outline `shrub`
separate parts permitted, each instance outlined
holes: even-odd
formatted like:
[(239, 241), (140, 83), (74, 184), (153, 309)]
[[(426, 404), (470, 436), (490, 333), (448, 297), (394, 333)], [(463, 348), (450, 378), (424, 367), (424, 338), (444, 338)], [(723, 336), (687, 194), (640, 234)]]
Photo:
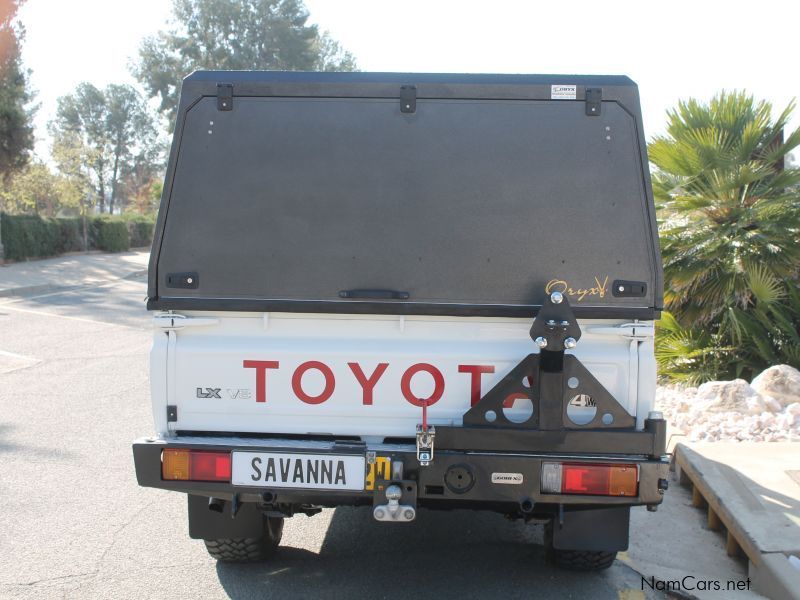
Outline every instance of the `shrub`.
[[(81, 217), (54, 218), (43, 218), (36, 215), (15, 215), (3, 214), (0, 218), (0, 238), (4, 247), (4, 258), (12, 260), (21, 260), (58, 255), (64, 253), (84, 250), (83, 235), (83, 221)], [(122, 217), (105, 215), (88, 219), (89, 248), (112, 252), (126, 251), (132, 247), (146, 247), (152, 243), (155, 221), (155, 215), (126, 215)]]
[(56, 219), (43, 218), (36, 215), (13, 215), (3, 214), (0, 218), (0, 238), (4, 247), (4, 257), (13, 260), (23, 260), (28, 258), (52, 256), (59, 253), (61, 245), (61, 229)]
[(82, 219), (78, 217), (71, 217), (69, 218), (59, 218), (57, 221), (60, 227), (60, 241), (58, 251), (60, 253), (80, 251), (84, 249), (83, 244), (83, 228)]
[(668, 132), (649, 144), (649, 158), (656, 168), (651, 179), (659, 211), (659, 227), (665, 279), (665, 307), (670, 313), (660, 324), (655, 343), (661, 375), (698, 383), (709, 379), (749, 377), (773, 364), (800, 365), (800, 279), (800, 192), (800, 170), (788, 160), (790, 153), (800, 146), (800, 129), (788, 129), (793, 103), (773, 120), (770, 104), (741, 92), (722, 92), (706, 104), (690, 99), (668, 113)]
[(137, 248), (149, 246), (152, 242), (153, 235), (155, 224), (155, 220), (154, 216), (138, 215), (126, 215), (122, 218), (126, 218), (130, 239), (130, 247)]
[(92, 219), (90, 231), (90, 245), (95, 248), (109, 252), (119, 252), (128, 250), (130, 247), (130, 236), (126, 222), (116, 217), (100, 216)]

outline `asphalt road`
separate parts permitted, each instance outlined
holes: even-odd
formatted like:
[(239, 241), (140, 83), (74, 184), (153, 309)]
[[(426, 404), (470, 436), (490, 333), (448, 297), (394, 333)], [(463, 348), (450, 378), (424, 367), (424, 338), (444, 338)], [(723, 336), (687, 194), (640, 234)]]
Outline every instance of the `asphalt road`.
[[(239, 566), (219, 565), (207, 556), (202, 542), (188, 538), (184, 495), (137, 487), (129, 442), (152, 431), (148, 383), (149, 315), (144, 311), (145, 282), (139, 277), (85, 290), (56, 292), (37, 297), (6, 299), (0, 302), (0, 598), (398, 598), (402, 597), (475, 598), (577, 598), (586, 599), (663, 597), (642, 587), (640, 574), (619, 561), (603, 574), (580, 574), (558, 571), (545, 564), (540, 526), (511, 522), (498, 515), (463, 511), (447, 513), (420, 512), (417, 522), (407, 525), (377, 524), (366, 509), (331, 509), (313, 517), (298, 516), (287, 521), (282, 548), (270, 564)], [(651, 545), (646, 531), (633, 533)]]

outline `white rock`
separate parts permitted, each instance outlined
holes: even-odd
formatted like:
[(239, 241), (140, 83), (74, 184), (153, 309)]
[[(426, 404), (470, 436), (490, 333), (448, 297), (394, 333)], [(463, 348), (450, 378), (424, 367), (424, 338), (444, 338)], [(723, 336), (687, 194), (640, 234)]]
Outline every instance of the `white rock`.
[(656, 410), (661, 410), (675, 432), (682, 432), (690, 441), (716, 442), (769, 441), (800, 441), (800, 398), (784, 406), (771, 395), (761, 394), (741, 380), (731, 382), (711, 382), (699, 388), (683, 388), (679, 385), (660, 386), (657, 390), (656, 401)]
[(748, 412), (749, 409), (746, 402), (748, 398), (757, 397), (758, 393), (743, 379), (737, 379), (733, 381), (716, 381), (704, 383), (698, 389), (695, 404), (698, 409), (708, 412)]
[(782, 409), (782, 405), (776, 399), (771, 396), (762, 396), (765, 405), (767, 410), (774, 413), (780, 412)]
[(765, 370), (752, 380), (752, 388), (758, 393), (764, 396), (771, 396), (784, 406), (800, 401), (800, 371), (788, 365), (775, 365)]

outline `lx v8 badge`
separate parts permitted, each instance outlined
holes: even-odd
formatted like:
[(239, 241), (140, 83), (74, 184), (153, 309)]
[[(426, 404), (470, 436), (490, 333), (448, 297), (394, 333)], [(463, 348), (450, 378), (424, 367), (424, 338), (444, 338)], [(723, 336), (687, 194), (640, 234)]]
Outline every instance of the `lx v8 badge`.
[[(252, 398), (251, 390), (247, 388), (234, 388), (236, 389), (227, 388), (225, 391), (225, 396), (235, 401), (237, 399), (248, 400)], [(222, 388), (212, 388), (208, 387), (204, 388), (198, 387), (196, 390), (196, 398), (209, 399), (211, 398), (222, 399)]]

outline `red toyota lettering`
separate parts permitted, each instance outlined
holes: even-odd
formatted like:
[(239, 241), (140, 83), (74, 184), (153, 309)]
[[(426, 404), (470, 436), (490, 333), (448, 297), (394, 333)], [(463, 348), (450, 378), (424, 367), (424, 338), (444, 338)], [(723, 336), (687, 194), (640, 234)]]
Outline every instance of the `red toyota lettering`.
[[(442, 373), (433, 365), (426, 363), (418, 363), (409, 367), (402, 376), (401, 381), (401, 390), (407, 401), (416, 406), (422, 407), (424, 401), (429, 406), (437, 402), (443, 395), (445, 385)], [(434, 383), (434, 390), (429, 398), (419, 398), (414, 395), (411, 390), (411, 380), (415, 374), (421, 371), (425, 371), (433, 377)]]
[[(292, 387), (295, 394), (300, 400), (309, 404), (321, 404), (330, 398), (335, 388), (335, 380), (333, 372), (328, 366), (321, 362), (317, 361), (307, 361), (298, 366), (293, 375), (292, 380)], [(301, 379), (307, 370), (316, 369), (322, 373), (325, 379), (325, 387), (319, 395), (313, 396), (306, 394), (302, 388)]]
[(528, 399), (529, 397), (526, 393), (516, 392), (508, 395), (505, 399), (503, 403), (503, 408), (513, 408), (515, 402), (519, 399)]
[(467, 373), (471, 374), (471, 407), (478, 403), (482, 396), (481, 383), (481, 378), (482, 374), (490, 374), (495, 372), (495, 366), (477, 365), (458, 365), (458, 373)]
[(359, 364), (355, 362), (347, 363), (363, 390), (363, 396), (362, 401), (364, 405), (373, 405), (373, 390), (378, 381), (388, 367), (389, 363), (379, 363), (368, 379)]
[(252, 368), (256, 369), (256, 402), (266, 402), (266, 369), (279, 369), (279, 361), (271, 361), (243, 360), (243, 368)]

